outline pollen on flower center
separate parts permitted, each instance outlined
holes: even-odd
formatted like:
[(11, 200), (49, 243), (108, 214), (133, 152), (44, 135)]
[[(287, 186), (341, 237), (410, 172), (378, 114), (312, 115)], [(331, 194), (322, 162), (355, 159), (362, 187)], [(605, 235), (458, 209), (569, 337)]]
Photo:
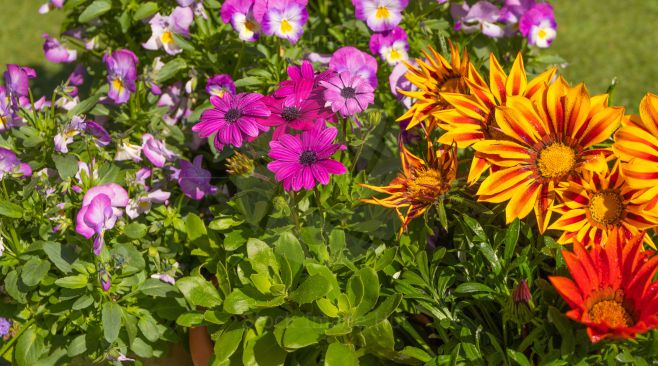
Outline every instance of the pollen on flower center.
[(283, 19), (280, 24), (280, 29), (282, 33), (289, 33), (293, 28), (291, 24), (287, 19)]
[(605, 323), (611, 327), (628, 327), (634, 324), (633, 318), (626, 309), (621, 302), (613, 300), (606, 300), (595, 303), (589, 310), (589, 315), (593, 323)]
[(313, 151), (308, 150), (303, 152), (300, 156), (299, 160), (300, 164), (308, 166), (313, 164), (317, 162), (317, 156), (315, 152)]
[(341, 91), (341, 95), (342, 97), (347, 99), (352, 98), (354, 98), (356, 94), (356, 89), (352, 87), (348, 86), (349, 87), (344, 87)]
[(390, 17), (390, 13), (389, 9), (385, 6), (384, 5), (380, 5), (377, 9), (375, 15), (377, 19), (386, 19)]
[(166, 31), (162, 33), (161, 39), (164, 44), (168, 44), (173, 43), (173, 36), (171, 32), (170, 31)]
[(253, 32), (257, 27), (257, 24), (249, 19), (247, 19), (244, 24), (244, 28), (249, 31)]
[(389, 56), (391, 60), (397, 60), (401, 58), (401, 54), (397, 49), (393, 48), (390, 52)]
[(624, 211), (624, 207), (621, 198), (617, 192), (611, 191), (602, 191), (604, 192), (599, 192), (593, 195), (590, 201), (588, 208), (591, 219), (598, 223), (605, 225), (614, 224), (621, 218)]
[(237, 108), (231, 108), (225, 113), (224, 118), (228, 123), (233, 123), (237, 121), (241, 116), (241, 111)]
[(554, 143), (542, 149), (539, 153), (537, 160), (537, 167), (541, 176), (545, 178), (559, 178), (571, 172), (576, 164), (576, 155), (574, 150), (570, 147), (561, 143)]
[(442, 192), (443, 181), (439, 172), (433, 169), (428, 169), (426, 170), (417, 171), (415, 177), (408, 181), (407, 193), (415, 199), (426, 201), (435, 201)]
[(285, 107), (281, 113), (281, 117), (288, 122), (293, 121), (299, 118), (301, 114), (299, 109), (298, 108), (293, 106), (288, 106), (290, 107)]
[(537, 37), (541, 39), (546, 38), (547, 34), (546, 30), (544, 29), (540, 29), (537, 34)]
[(121, 79), (120, 78), (116, 78), (112, 80), (112, 85), (114, 89), (119, 90), (119, 91), (123, 89), (123, 83)]

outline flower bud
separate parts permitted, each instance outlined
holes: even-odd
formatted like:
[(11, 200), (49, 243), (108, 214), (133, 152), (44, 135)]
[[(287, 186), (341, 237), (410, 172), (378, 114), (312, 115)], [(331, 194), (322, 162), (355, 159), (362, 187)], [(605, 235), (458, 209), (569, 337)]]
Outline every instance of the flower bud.
[(248, 157), (242, 153), (236, 152), (233, 156), (227, 159), (226, 168), (228, 173), (235, 176), (239, 176), (248, 177), (252, 175), (254, 170), (254, 162)]

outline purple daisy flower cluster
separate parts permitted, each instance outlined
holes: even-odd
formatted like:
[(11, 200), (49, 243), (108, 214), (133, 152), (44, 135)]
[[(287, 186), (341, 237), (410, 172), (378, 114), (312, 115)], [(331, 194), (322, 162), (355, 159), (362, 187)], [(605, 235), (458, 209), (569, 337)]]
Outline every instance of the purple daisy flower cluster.
[(556, 37), (557, 31), (557, 25), (552, 6), (547, 2), (537, 2), (533, 0), (505, 0), (501, 6), (488, 1), (479, 1), (472, 5), (465, 3), (451, 5), (451, 14), (455, 22), (455, 29), (470, 33), (478, 31), (489, 37), (496, 38), (511, 36), (518, 32), (527, 39), (529, 44), (542, 48), (549, 47)]
[(240, 40), (252, 42), (258, 39), (261, 33), (271, 36), (275, 36), (289, 41), (293, 44), (297, 42), (302, 35), (304, 26), (308, 19), (308, 12), (306, 8), (308, 0), (227, 0), (222, 4), (221, 13), (221, 18), (224, 23), (230, 24), (239, 35)]

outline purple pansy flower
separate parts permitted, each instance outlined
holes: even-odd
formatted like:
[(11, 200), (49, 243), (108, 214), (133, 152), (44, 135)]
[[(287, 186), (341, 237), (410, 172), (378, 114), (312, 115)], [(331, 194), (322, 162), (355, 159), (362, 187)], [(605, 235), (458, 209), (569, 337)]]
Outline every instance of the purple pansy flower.
[(11, 319), (0, 317), (0, 337), (2, 337), (7, 336), (10, 332), (12, 323)]
[(455, 29), (470, 33), (478, 31), (489, 37), (496, 38), (504, 36), (504, 29), (498, 24), (495, 23), (499, 21), (500, 13), (500, 9), (495, 5), (487, 1), (479, 1), (470, 7), (467, 3), (459, 4), (452, 4), (451, 11), (452, 16), (455, 21)]
[(20, 177), (27, 177), (32, 175), (32, 170), (29, 164), (20, 162), (14, 152), (8, 149), (2, 148), (0, 146), (0, 180), (4, 179), (5, 175), (12, 175)]
[(194, 200), (201, 200), (206, 195), (214, 195), (217, 191), (217, 187), (210, 184), (211, 174), (209, 171), (202, 168), (203, 157), (199, 155), (194, 158), (193, 163), (182, 159), (180, 161), (180, 170), (175, 173), (174, 178), (178, 180), (179, 185), (183, 193), (188, 197)]
[[(20, 126), (24, 124), (24, 120), (17, 114), (15, 109), (13, 106), (9, 95), (4, 87), (0, 86), (0, 132), (3, 132), (11, 128)], [(24, 97), (20, 97), (19, 100), (22, 106), (27, 101), (23, 101)]]
[[(257, 16), (254, 12), (255, 0), (227, 0), (222, 4), (221, 13), (221, 18), (224, 23), (229, 24), (239, 33), (239, 39), (246, 41), (255, 41), (259, 36), (261, 28), (261, 22), (264, 15), (264, 12)], [(266, 8), (266, 1), (265, 4), (261, 6)]]
[(111, 276), (107, 270), (103, 267), (102, 267), (98, 269), (99, 281), (101, 283), (101, 287), (103, 291), (108, 292), (111, 286)]
[(377, 76), (377, 62), (374, 57), (351, 46), (346, 46), (335, 51), (329, 63), (329, 69), (337, 73), (341, 73), (346, 71), (350, 73), (361, 77), (368, 81), (373, 88), (376, 88), (378, 83)]
[(376, 32), (387, 31), (398, 25), (402, 19), (402, 12), (408, 5), (408, 0), (351, 0), (355, 8), (355, 15), (357, 19), (365, 21), (370, 28), (371, 29)]
[[(391, 91), (396, 97), (397, 99), (401, 101), (406, 108), (410, 108), (412, 104), (412, 98), (401, 93), (400, 94), (400, 90), (407, 91), (417, 90), (417, 87), (410, 82), (406, 77), (408, 70), (407, 66), (403, 63), (398, 63), (393, 69), (389, 77), (389, 80)], [(418, 64), (412, 60), (410, 63), (415, 66)]]
[(92, 136), (96, 145), (100, 147), (104, 147), (108, 145), (111, 141), (111, 136), (104, 127), (100, 124), (94, 121), (87, 121), (85, 127), (85, 132)]
[(518, 22), (522, 15), (535, 5), (535, 0), (506, 0), (503, 7), (500, 10), (499, 21), (508, 24), (514, 24)]
[(548, 47), (552, 43), (556, 36), (557, 32), (556, 33), (557, 24), (555, 20), (553, 9), (551, 5), (547, 3), (536, 4), (521, 17), (519, 23), (519, 30), (523, 36), (527, 38), (529, 44), (544, 48)]
[(185, 37), (189, 37), (189, 28), (193, 21), (194, 16), (192, 10), (187, 7), (176, 7), (169, 16), (163, 16), (158, 13), (153, 16), (149, 22), (151, 26), (152, 35), (147, 42), (142, 45), (145, 49), (154, 50), (162, 48), (170, 55), (174, 55), (179, 53), (183, 50), (175, 42), (174, 35)]
[(344, 165), (338, 161), (330, 159), (332, 155), (339, 150), (345, 149), (344, 145), (332, 143), (337, 135), (336, 127), (323, 128), (323, 123), (319, 123), (312, 129), (304, 132), (300, 135), (294, 135), (282, 134), (279, 139), (270, 141), (270, 148), (269, 157), (273, 159), (267, 166), (270, 171), (274, 172), (277, 181), (282, 181), (285, 190), (299, 191), (303, 188), (307, 190), (313, 189), (317, 183), (324, 185), (329, 184), (330, 174), (342, 174), (346, 172)]
[(270, 112), (266, 105), (262, 102), (263, 97), (261, 94), (253, 93), (240, 93), (235, 95), (226, 93), (221, 97), (213, 96), (209, 99), (214, 107), (204, 111), (201, 116), (201, 122), (195, 125), (192, 130), (198, 133), (200, 137), (207, 137), (216, 133), (214, 140), (215, 147), (220, 151), (226, 145), (230, 145), (236, 147), (241, 147), (245, 139), (250, 141), (257, 137), (262, 131), (266, 131), (268, 128), (260, 123), (260, 120), (270, 116)]
[(171, 193), (159, 189), (132, 199), (130, 199), (126, 208), (126, 215), (132, 219), (136, 219), (139, 215), (144, 214), (150, 212), (153, 203), (166, 203), (170, 197)]
[(44, 32), (43, 37), (45, 40), (43, 47), (44, 54), (47, 60), (54, 63), (69, 63), (75, 61), (77, 58), (77, 51), (68, 49), (63, 46), (57, 39), (53, 38)]
[(150, 277), (172, 285), (175, 285), (175, 281), (176, 282), (174, 277), (168, 274), (163, 274), (160, 273), (156, 274), (152, 274)]
[(159, 107), (164, 106), (169, 107), (169, 113), (163, 116), (163, 120), (169, 125), (174, 125), (182, 118), (186, 118), (191, 114), (191, 110), (188, 105), (188, 97), (182, 94), (182, 82), (178, 81), (165, 89), (160, 98), (157, 104)]
[(147, 133), (142, 136), (142, 151), (148, 160), (155, 166), (160, 168), (164, 167), (165, 163), (174, 159), (178, 156), (168, 149), (163, 141), (157, 139), (152, 135)]
[(56, 8), (62, 8), (64, 4), (65, 0), (49, 0), (49, 1), (41, 6), (38, 11), (40, 14), (44, 14)]
[(13, 108), (18, 109), (24, 103), (20, 98), (29, 96), (29, 79), (36, 77), (36, 72), (33, 68), (19, 66), (14, 64), (7, 64), (7, 71), (4, 72), (5, 90), (9, 97)]
[(230, 75), (226, 74), (219, 74), (211, 77), (207, 81), (205, 89), (208, 94), (213, 95), (218, 97), (222, 97), (224, 93), (228, 92), (232, 94), (236, 93), (235, 85)]
[(203, 0), (177, 0), (178, 5), (182, 7), (189, 7), (193, 9), (195, 17), (196, 16), (200, 16), (205, 19), (208, 19), (208, 16), (203, 5)]
[(102, 60), (106, 63), (107, 71), (107, 78), (109, 85), (108, 97), (118, 104), (124, 103), (128, 101), (132, 92), (135, 92), (136, 88), (135, 82), (137, 78), (137, 70), (138, 58), (132, 51), (125, 49), (115, 50), (112, 54), (105, 54)]
[(266, 35), (274, 35), (280, 38), (287, 39), (292, 43), (296, 43), (303, 33), (303, 28), (308, 18), (308, 13), (306, 9), (307, 0), (268, 0), (264, 18), (263, 19), (263, 30)]
[(135, 174), (135, 178), (134, 180), (135, 184), (142, 186), (146, 190), (150, 189), (149, 188), (146, 182), (146, 180), (152, 175), (152, 171), (151, 168), (145, 167), (141, 167)]
[(68, 144), (73, 143), (73, 137), (77, 135), (82, 131), (86, 129), (86, 123), (84, 119), (80, 116), (74, 116), (70, 122), (66, 125), (62, 131), (55, 135), (54, 139), (55, 151), (61, 153), (68, 153)]
[(88, 189), (83, 198), (82, 206), (77, 215), (76, 222), (76, 232), (88, 239), (92, 238), (95, 235), (93, 248), (94, 254), (99, 255), (104, 245), (104, 235), (105, 231), (113, 228), (118, 218), (123, 215), (119, 207), (125, 207), (129, 200), (127, 191), (122, 187), (114, 183), (108, 183)]
[(359, 76), (348, 72), (342, 72), (325, 81), (319, 83), (326, 88), (324, 95), (327, 104), (334, 112), (338, 112), (344, 117), (350, 116), (363, 111), (368, 107), (368, 105), (374, 102), (374, 89), (366, 80)]
[(407, 52), (409, 48), (407, 33), (401, 27), (396, 27), (389, 31), (381, 33), (376, 33), (372, 35), (369, 43), (370, 49), (373, 54), (378, 54), (390, 65), (395, 65), (404, 60), (408, 60), (408, 56)]

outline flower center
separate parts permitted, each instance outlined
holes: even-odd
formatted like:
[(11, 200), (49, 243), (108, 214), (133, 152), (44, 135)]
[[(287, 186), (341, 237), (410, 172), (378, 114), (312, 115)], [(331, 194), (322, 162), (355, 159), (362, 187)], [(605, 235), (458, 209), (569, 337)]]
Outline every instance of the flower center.
[(354, 98), (356, 94), (356, 92), (355, 88), (351, 87), (347, 86), (349, 87), (344, 87), (341, 91), (341, 96), (346, 99)]
[(307, 166), (311, 165), (317, 162), (317, 156), (315, 152), (313, 151), (308, 150), (303, 152), (300, 156), (299, 160), (300, 164)]
[(378, 19), (386, 19), (390, 17), (390, 13), (389, 9), (385, 6), (383, 5), (379, 5), (376, 11), (375, 17)]
[(164, 44), (168, 44), (173, 43), (173, 37), (172, 32), (168, 31), (166, 31), (162, 33), (161, 39)]
[(289, 107), (285, 107), (281, 113), (281, 117), (285, 120), (289, 122), (293, 121), (299, 118), (301, 114), (299, 109), (297, 107), (291, 106)]
[(241, 111), (237, 108), (230, 108), (225, 114), (224, 119), (229, 123), (233, 123), (237, 121), (241, 116)]
[(537, 165), (540, 175), (545, 178), (559, 178), (571, 172), (576, 164), (576, 155), (574, 150), (570, 147), (561, 143), (554, 143), (542, 149), (539, 153), (537, 160)]
[(590, 200), (588, 208), (591, 219), (600, 224), (605, 225), (615, 224), (621, 218), (624, 211), (624, 207), (621, 198), (618, 193), (611, 191), (603, 191), (594, 194)]
[(614, 328), (621, 327), (628, 327), (634, 324), (633, 318), (622, 304), (623, 303), (613, 300), (603, 300), (593, 305), (589, 310), (589, 315), (593, 323), (605, 323), (609, 326)]
[(293, 29), (293, 28), (291, 24), (287, 19), (283, 19), (280, 24), (280, 30), (283, 34), (291, 32)]
[(538, 38), (542, 39), (546, 38), (547, 34), (546, 30), (542, 29), (540, 29), (537, 34)]
[(116, 78), (112, 80), (112, 86), (115, 90), (120, 91), (124, 88), (122, 80), (120, 78)]
[(389, 58), (394, 61), (399, 60), (402, 56), (400, 52), (395, 48), (392, 48), (389, 54)]
[(246, 19), (244, 24), (244, 28), (248, 31), (253, 32), (257, 29), (257, 23), (256, 23), (250, 19)]
[(442, 192), (443, 180), (439, 172), (433, 169), (415, 171), (416, 176), (412, 179), (408, 180), (407, 192), (413, 199), (428, 202), (433, 202), (439, 197)]

